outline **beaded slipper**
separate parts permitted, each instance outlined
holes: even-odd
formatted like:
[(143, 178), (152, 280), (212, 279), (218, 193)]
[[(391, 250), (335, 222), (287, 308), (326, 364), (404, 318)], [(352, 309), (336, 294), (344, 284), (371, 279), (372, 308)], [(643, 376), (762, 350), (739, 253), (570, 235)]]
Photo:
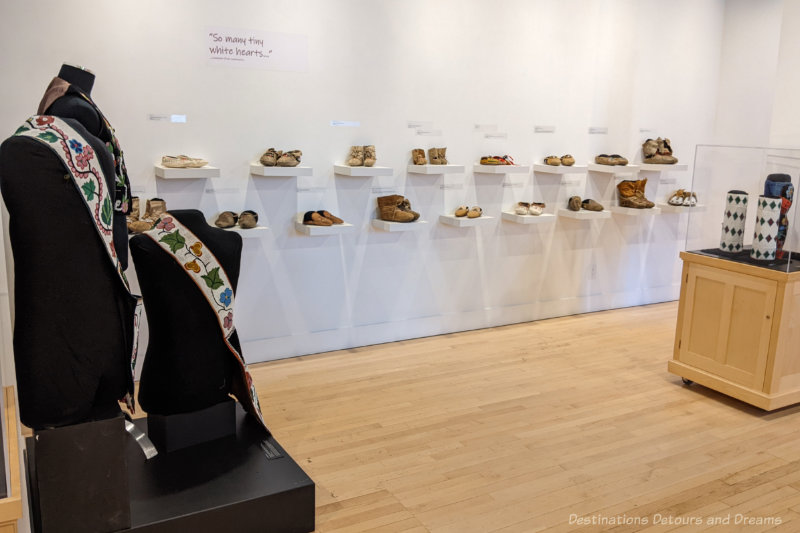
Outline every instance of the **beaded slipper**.
[(231, 211), (222, 211), (218, 216), (214, 224), (218, 227), (223, 229), (232, 227), (237, 224), (239, 218), (237, 214)]
[(329, 220), (334, 224), (342, 224), (344, 221), (338, 217), (337, 217), (333, 215), (329, 212), (325, 210), (318, 210), (317, 213), (323, 217)]
[(239, 216), (238, 221), (238, 225), (243, 229), (249, 229), (253, 228), (257, 226), (258, 219), (258, 215), (255, 211), (249, 210), (244, 210)]
[(467, 214), (468, 219), (469, 218), (477, 218), (481, 216), (482, 214), (482, 208), (481, 208), (477, 206), (473, 206), (469, 211)]
[(314, 211), (309, 211), (304, 214), (303, 220), (303, 224), (307, 225), (328, 226), (332, 226), (333, 222)]

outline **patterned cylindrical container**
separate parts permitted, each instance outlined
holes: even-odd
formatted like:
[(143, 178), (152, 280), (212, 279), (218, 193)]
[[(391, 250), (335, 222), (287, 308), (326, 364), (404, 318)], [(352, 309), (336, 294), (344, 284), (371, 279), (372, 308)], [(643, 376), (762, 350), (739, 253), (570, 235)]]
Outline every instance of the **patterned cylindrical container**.
[(757, 212), (755, 224), (753, 244), (750, 254), (751, 259), (765, 261), (776, 260), (777, 242), (782, 203), (781, 198), (770, 197), (761, 195), (758, 200)]
[(771, 197), (780, 197), (782, 202), (777, 240), (776, 255), (777, 260), (783, 258), (783, 246), (787, 237), (788, 223), (788, 218), (787, 214), (792, 204), (794, 188), (791, 182), (791, 177), (789, 174), (775, 173), (767, 176), (764, 189), (764, 196)]
[(726, 252), (737, 252), (742, 251), (744, 233), (748, 202), (748, 193), (738, 190), (732, 190), (727, 193), (725, 210), (723, 219), (720, 249)]

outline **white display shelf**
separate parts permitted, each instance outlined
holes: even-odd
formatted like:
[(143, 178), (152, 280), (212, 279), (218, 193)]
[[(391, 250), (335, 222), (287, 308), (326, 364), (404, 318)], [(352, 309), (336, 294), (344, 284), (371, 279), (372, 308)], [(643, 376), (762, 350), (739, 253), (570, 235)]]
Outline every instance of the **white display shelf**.
[(533, 164), (533, 172), (553, 174), (563, 174), (582, 173), (586, 171), (587, 167), (586, 165), (577, 165), (567, 166), (563, 165), (555, 166), (544, 164)]
[(270, 167), (265, 166), (258, 163), (251, 163), (250, 168), (250, 173), (257, 176), (274, 177), (308, 176), (313, 174), (313, 167), (300, 166), (290, 167), (280, 167), (276, 166)]
[(659, 203), (655, 205), (662, 210), (663, 213), (678, 214), (690, 213), (695, 212), (703, 212), (707, 210), (706, 205), (702, 204), (698, 204), (694, 206), (675, 206), (668, 204), (663, 204)]
[(450, 164), (444, 165), (432, 165), (428, 164), (424, 165), (412, 165), (408, 165), (407, 171), (410, 173), (432, 175), (454, 173), (464, 173), (465, 169), (464, 165), (454, 165)]
[(614, 174), (631, 174), (637, 172), (640, 168), (640, 166), (631, 164), (625, 165), (604, 165), (595, 163), (591, 163), (587, 165), (588, 170), (594, 172)]
[(340, 234), (351, 231), (354, 227), (353, 225), (345, 222), (341, 224), (336, 224), (329, 226), (320, 226), (303, 224), (303, 214), (297, 216), (294, 222), (295, 228), (299, 233), (309, 236), (322, 236)]
[(610, 210), (612, 213), (629, 216), (635, 216), (656, 215), (660, 214), (661, 210), (657, 207), (649, 208), (644, 208), (640, 209), (636, 208), (631, 208), (619, 206), (611, 206)]
[(260, 238), (264, 236), (269, 228), (266, 226), (257, 226), (253, 228), (246, 229), (236, 226), (230, 228), (226, 228), (224, 230), (238, 233), (244, 238)]
[(457, 227), (470, 227), (489, 224), (494, 221), (495, 217), (491, 216), (483, 215), (479, 217), (470, 219), (466, 216), (461, 217), (457, 217), (451, 214), (452, 215), (440, 215), (439, 220), (441, 223)]
[(154, 165), (156, 177), (164, 179), (195, 179), (216, 178), (220, 176), (220, 172), (219, 168), (206, 165), (206, 166), (198, 168), (170, 168), (159, 164)]
[(640, 171), (657, 172), (682, 171), (688, 170), (688, 164), (652, 164), (642, 163), (640, 166)]
[(379, 166), (367, 167), (362, 166), (354, 167), (341, 164), (337, 164), (333, 166), (335, 174), (346, 176), (362, 177), (377, 176), (389, 176), (393, 175), (393, 169), (390, 167), (383, 167)]
[(473, 168), (473, 173), (496, 174), (523, 173), (527, 173), (531, 170), (529, 165), (483, 165), (476, 163)]
[(239, 233), (244, 238), (260, 238), (265, 235), (265, 231), (270, 229), (266, 226), (257, 225), (255, 228), (244, 229), (236, 225), (229, 228), (219, 228), (215, 225), (218, 215), (216, 217), (207, 220), (208, 225), (226, 231)]
[(418, 220), (414, 222), (410, 222), (406, 223), (386, 221), (378, 219), (372, 219), (372, 226), (377, 229), (384, 231), (391, 232), (416, 231), (421, 229), (429, 223), (424, 220)]
[(544, 213), (540, 215), (519, 215), (513, 212), (504, 211), (502, 214), (502, 219), (511, 222), (521, 224), (532, 224), (552, 222), (556, 219), (554, 214)]
[(607, 210), (599, 211), (591, 211), (587, 210), (573, 211), (566, 208), (560, 208), (557, 213), (560, 217), (582, 220), (603, 219), (607, 219), (611, 217), (611, 212)]

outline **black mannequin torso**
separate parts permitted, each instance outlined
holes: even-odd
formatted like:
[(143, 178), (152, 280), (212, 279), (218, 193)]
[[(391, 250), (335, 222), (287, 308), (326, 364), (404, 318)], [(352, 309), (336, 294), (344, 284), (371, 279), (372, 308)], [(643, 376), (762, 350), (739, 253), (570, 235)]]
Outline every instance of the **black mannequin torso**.
[[(54, 115), (63, 118), (73, 118), (77, 120), (93, 135), (106, 142), (110, 141), (110, 134), (104, 130), (102, 119), (95, 108), (75, 91), (71, 89), (66, 94), (52, 103), (48, 108), (44, 110), (44, 114)], [(64, 64), (60, 69), (58, 77), (68, 82), (87, 96), (91, 96), (91, 91), (96, 77), (91, 72), (69, 65)]]
[[(83, 200), (60, 159), (50, 148), (31, 138), (11, 137), (0, 145), (0, 188), (10, 215), (9, 232), (15, 263), (15, 315), (14, 348), (22, 423), (37, 429), (113, 417), (119, 413), (118, 400), (124, 396), (130, 381), (129, 363), (132, 338), (133, 301), (120, 280), (99, 238)], [(67, 123), (91, 144), (104, 171), (109, 189), (113, 190), (114, 174), (112, 158), (101, 141), (88, 133), (77, 120), (65, 119)]]
[[(167, 415), (196, 411), (227, 400), (236, 368), (235, 357), (226, 346), (216, 317), (204, 296), (181, 265), (158, 244), (146, 235), (137, 235), (130, 239), (130, 247), (145, 305), (149, 329), (149, 339), (140, 382), (139, 400), (144, 410), (151, 414)], [(196, 210), (176, 210), (169, 213), (199, 238), (206, 249), (213, 254), (229, 277), (235, 294), (240, 268), (242, 241), (238, 234), (209, 226), (201, 212)], [(230, 340), (233, 346), (240, 350), (238, 338), (235, 331)]]
[[(81, 123), (88, 133), (106, 143), (112, 141), (111, 132), (106, 126), (101, 116), (95, 107), (79, 94), (78, 89), (87, 96), (91, 96), (91, 92), (96, 77), (91, 72), (74, 66), (63, 64), (57, 76), (72, 85), (64, 95), (52, 102), (42, 113), (59, 117), (74, 119)], [(114, 215), (114, 242), (124, 271), (128, 265), (127, 236), (127, 228), (125, 214), (115, 210)], [(115, 188), (112, 183), (112, 202), (116, 203)], [(110, 177), (114, 176), (113, 168)]]

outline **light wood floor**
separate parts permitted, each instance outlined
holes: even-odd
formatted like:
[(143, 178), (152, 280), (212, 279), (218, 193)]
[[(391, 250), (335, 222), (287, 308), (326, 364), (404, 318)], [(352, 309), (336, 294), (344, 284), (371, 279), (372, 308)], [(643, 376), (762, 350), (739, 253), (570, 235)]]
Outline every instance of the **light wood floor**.
[[(386, 531), (476, 532), (593, 531), (698, 531), (708, 529), (707, 518), (730, 516), (730, 525), (715, 526), (714, 531), (800, 531), (800, 405), (769, 414), (695, 385), (688, 388), (665, 370), (671, 356), (677, 303), (668, 303), (441, 336), (297, 358), (251, 366), (266, 419), (275, 436), (317, 484), (317, 530), (327, 532)], [(703, 521), (701, 526), (653, 524), (659, 513), (663, 520), (689, 517)], [(774, 522), (764, 525), (735, 525), (737, 515)], [(603, 525), (569, 524), (571, 514), (587, 519), (607, 520)], [(640, 525), (607, 525), (615, 517), (640, 520)]]

